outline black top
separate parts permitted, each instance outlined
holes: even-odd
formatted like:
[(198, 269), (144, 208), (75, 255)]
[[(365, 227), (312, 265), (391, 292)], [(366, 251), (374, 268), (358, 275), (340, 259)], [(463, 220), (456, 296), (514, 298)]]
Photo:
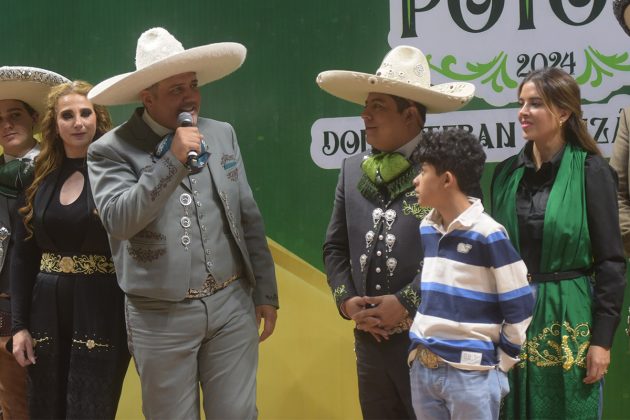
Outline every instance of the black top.
[(77, 250), (77, 244), (82, 244), (85, 238), (86, 231), (85, 227), (89, 217), (87, 201), (86, 199), (87, 191), (85, 184), (78, 198), (68, 205), (61, 204), (60, 199), (61, 189), (68, 178), (77, 171), (83, 174), (85, 180), (87, 177), (87, 169), (85, 163), (85, 158), (72, 159), (66, 158), (63, 162), (52, 198), (45, 212), (44, 218), (45, 222), (44, 227), (47, 233), (53, 241), (56, 250), (60, 252), (72, 252)]
[[(620, 233), (617, 200), (617, 176), (615, 172), (601, 156), (588, 154), (585, 161), (585, 188), (588, 224), (593, 256), (594, 289), (593, 323), (591, 344), (606, 347), (611, 347), (616, 328), (619, 322), (626, 281), (625, 276), (626, 265)], [(539, 273), (541, 257), (544, 216), (550, 193), (558, 172), (564, 151), (564, 148), (537, 170), (532, 157), (533, 142), (529, 142), (516, 160), (513, 169), (524, 166), (524, 174), (517, 190), (516, 209), (518, 219), (521, 257), (531, 273)], [(502, 162), (495, 170), (495, 175), (500, 172), (506, 162)]]
[[(30, 313), (33, 287), (39, 272), (41, 255), (44, 251), (65, 254), (93, 254), (111, 256), (107, 235), (96, 212), (84, 159), (70, 159), (66, 158), (59, 169), (47, 176), (38, 187), (33, 204), (34, 215), (31, 224), (34, 237), (27, 239), (28, 234), (21, 218), (15, 224), (14, 238), (15, 242), (11, 250), (11, 288), (12, 334), (29, 327)], [(66, 180), (78, 170), (83, 173), (85, 181), (81, 194), (74, 202), (66, 206), (59, 202), (61, 188)], [(22, 194), (18, 199), (21, 208), (26, 202)]]

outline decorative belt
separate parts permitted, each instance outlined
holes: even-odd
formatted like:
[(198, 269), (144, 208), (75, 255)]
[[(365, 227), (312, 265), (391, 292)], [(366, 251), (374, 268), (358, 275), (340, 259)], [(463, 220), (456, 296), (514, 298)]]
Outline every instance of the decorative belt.
[(528, 273), (527, 276), (529, 283), (533, 282), (537, 283), (542, 282), (552, 282), (564, 280), (574, 279), (578, 277), (584, 276), (588, 276), (592, 274), (592, 269), (588, 267), (587, 269), (577, 270), (571, 270), (558, 272), (548, 273)]
[(201, 287), (197, 289), (189, 289), (185, 297), (189, 299), (197, 299), (209, 296), (225, 288), (230, 284), (242, 276), (238, 275), (234, 275), (222, 283), (218, 283), (212, 275), (208, 275), (207, 279), (206, 279)]
[(435, 369), (442, 365), (446, 364), (442, 359), (430, 350), (424, 346), (418, 345), (414, 351), (416, 352), (414, 359), (419, 361), (427, 368), (431, 369)]
[(112, 258), (102, 255), (66, 255), (44, 252), (41, 257), (40, 268), (40, 272), (51, 273), (78, 274), (115, 274), (114, 264)]

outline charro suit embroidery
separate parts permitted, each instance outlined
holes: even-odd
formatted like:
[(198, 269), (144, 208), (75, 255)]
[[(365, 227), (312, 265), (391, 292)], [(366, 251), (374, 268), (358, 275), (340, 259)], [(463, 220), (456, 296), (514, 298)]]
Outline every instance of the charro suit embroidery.
[(148, 230), (145, 229), (137, 233), (134, 237), (134, 239), (145, 239), (159, 241), (163, 241), (167, 240), (165, 235), (161, 233)]
[[(416, 202), (407, 203), (407, 201), (403, 199), (402, 206), (403, 215), (413, 215), (416, 219), (421, 220), (430, 212), (431, 208), (421, 206)], [(413, 194), (415, 198), (415, 193), (413, 193)]]
[(177, 173), (177, 169), (175, 165), (171, 161), (169, 157), (164, 157), (159, 161), (168, 168), (168, 173), (165, 177), (161, 178), (159, 182), (156, 186), (150, 193), (151, 201), (155, 201), (157, 197), (169, 182), (173, 176)]
[(230, 208), (227, 198), (227, 194), (223, 191), (222, 190), (219, 194), (219, 195), (224, 204), (225, 210), (226, 210), (226, 214), (234, 235), (237, 240), (240, 240), (240, 234), (235, 223), (235, 219), (233, 214)]
[(223, 154), (220, 163), (223, 168), (226, 172), (226, 175), (229, 180), (234, 182), (238, 181), (238, 177), (239, 173), (235, 156), (232, 154)]
[(167, 250), (164, 248), (153, 249), (147, 248), (143, 248), (138, 246), (128, 245), (127, 250), (130, 256), (135, 260), (139, 262), (144, 263), (152, 262), (165, 255)]

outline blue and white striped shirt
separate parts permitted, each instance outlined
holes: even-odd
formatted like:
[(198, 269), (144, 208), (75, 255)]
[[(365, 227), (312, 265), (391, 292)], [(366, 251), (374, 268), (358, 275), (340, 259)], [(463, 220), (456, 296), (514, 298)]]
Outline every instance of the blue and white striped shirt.
[(504, 228), (486, 213), (479, 199), (469, 198), (472, 205), (461, 214), (444, 230), (439, 213), (434, 209), (425, 218), (419, 227), (425, 256), (421, 282), (421, 302), (410, 330), (412, 348), (422, 344), (454, 367), (470, 370), (483, 370), (492, 368), (497, 365), (505, 372), (517, 362), (521, 346), (525, 340), (525, 332), (531, 320), (534, 302), (532, 292), (527, 280), (527, 268), (512, 245)]

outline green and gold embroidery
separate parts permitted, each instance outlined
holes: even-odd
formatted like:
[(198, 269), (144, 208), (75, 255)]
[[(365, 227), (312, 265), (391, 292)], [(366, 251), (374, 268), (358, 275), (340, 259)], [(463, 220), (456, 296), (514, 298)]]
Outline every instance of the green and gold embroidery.
[[(430, 212), (431, 208), (427, 207), (420, 206), (417, 202), (413, 202), (410, 204), (405, 200), (403, 200), (402, 205), (402, 210), (404, 215), (412, 215), (419, 220), (421, 220)], [(415, 198), (415, 192), (414, 195)]]
[(409, 305), (415, 308), (419, 308), (418, 307), (420, 303), (420, 295), (416, 292), (413, 290), (411, 286), (406, 287), (400, 291), (400, 296), (412, 305)]
[(335, 300), (335, 302), (339, 302), (341, 299), (349, 294), (345, 285), (341, 285), (339, 286), (333, 290), (333, 296)]
[(520, 367), (524, 367), (527, 359), (532, 363), (539, 367), (554, 367), (561, 366), (566, 372), (575, 366), (582, 368), (586, 368), (586, 357), (590, 342), (590, 327), (588, 323), (581, 323), (573, 327), (566, 321), (561, 324), (558, 321), (545, 328), (536, 336), (525, 342), (521, 355)]

